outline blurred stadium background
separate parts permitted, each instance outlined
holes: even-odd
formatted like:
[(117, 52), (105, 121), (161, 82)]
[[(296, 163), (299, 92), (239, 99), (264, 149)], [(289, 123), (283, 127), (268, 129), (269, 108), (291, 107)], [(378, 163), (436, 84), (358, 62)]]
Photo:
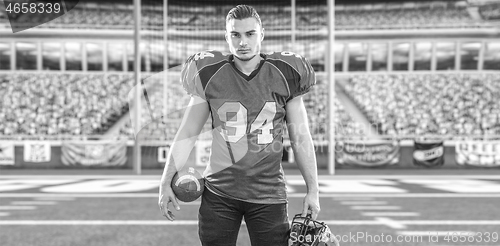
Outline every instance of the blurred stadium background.
[[(373, 147), (369, 154), (343, 148), (347, 153), (338, 153), (336, 168), (384, 167), (395, 168), (418, 168), (414, 159), (421, 162), (420, 166), (459, 168), (497, 167), (500, 163), (500, 146), (496, 141), (500, 136), (500, 4), (495, 1), (480, 0), (436, 1), (339, 1), (335, 1), (335, 44), (328, 43), (328, 15), (327, 0), (257, 1), (243, 1), (255, 7), (261, 16), (266, 33), (262, 52), (291, 51), (306, 57), (317, 71), (318, 84), (305, 98), (321, 173), (328, 166), (329, 120), (329, 97), (334, 99), (334, 120), (336, 145), (341, 146), (375, 139), (390, 147), (388, 152)], [(142, 116), (144, 127), (136, 138), (131, 120), (128, 97), (134, 86), (134, 7), (132, 1), (96, 1), (84, 0), (66, 14), (54, 20), (13, 35), (6, 12), (0, 11), (0, 142), (3, 148), (0, 169), (33, 168), (84, 168), (154, 169), (162, 168), (169, 143), (173, 138), (188, 99), (179, 81), (180, 66), (189, 55), (208, 49), (228, 51), (223, 35), (225, 14), (237, 3), (228, 0), (200, 1), (169, 0), (166, 12), (162, 1), (142, 0), (141, 13), (140, 70), (152, 110), (143, 107)], [(206, 141), (200, 141), (191, 161), (200, 167), (206, 164), (209, 147)], [(434, 140), (419, 153), (430, 158), (415, 158), (416, 140)], [(330, 65), (335, 71), (335, 91), (330, 93), (327, 73)], [(133, 147), (136, 140), (141, 146), (140, 166), (134, 165)], [(292, 167), (293, 157), (286, 147), (285, 167)], [(20, 18), (16, 22), (39, 22), (44, 20)], [(328, 64), (328, 51), (334, 52), (334, 64)]]

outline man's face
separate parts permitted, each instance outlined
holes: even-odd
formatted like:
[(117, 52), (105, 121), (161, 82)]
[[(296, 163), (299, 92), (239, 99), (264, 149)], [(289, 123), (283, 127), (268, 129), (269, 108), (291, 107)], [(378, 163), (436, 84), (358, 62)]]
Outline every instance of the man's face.
[(240, 60), (247, 61), (260, 54), (261, 44), (263, 37), (263, 30), (255, 18), (252, 17), (241, 20), (232, 19), (226, 23), (226, 41), (228, 42), (231, 53)]

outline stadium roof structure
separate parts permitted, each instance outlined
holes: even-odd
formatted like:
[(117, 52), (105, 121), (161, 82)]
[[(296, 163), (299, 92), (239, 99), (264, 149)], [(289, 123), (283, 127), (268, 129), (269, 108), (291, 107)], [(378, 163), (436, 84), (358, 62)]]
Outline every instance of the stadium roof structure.
[[(275, 0), (271, 2), (268, 0), (246, 0), (242, 1), (228, 0), (209, 0), (211, 1), (203, 0), (191, 0), (187, 1), (183, 0), (168, 0), (168, 4), (185, 5), (205, 5), (209, 4), (234, 5), (245, 4), (249, 5), (254, 4), (274, 4), (278, 5), (285, 4), (290, 4), (290, 0)], [(322, 3), (326, 3), (328, 0), (296, 0), (296, 4), (309, 4), (313, 3), (315, 4)], [(133, 4), (133, 0), (129, 0), (125, 1), (121, 0), (105, 0), (101, 1), (95, 1), (101, 3), (105, 2), (112, 3)], [(142, 0), (144, 4), (146, 2), (154, 3), (158, 4), (164, 2), (161, 0)], [(356, 1), (358, 0), (351, 0)]]
[(388, 3), (399, 3), (399, 4), (407, 2), (464, 2), (464, 0), (335, 0), (335, 4), (338, 5), (357, 4), (369, 4)]
[[(168, 4), (185, 5), (213, 4), (215, 5), (219, 4), (224, 5), (231, 5), (246, 4), (250, 5), (255, 4), (277, 4), (275, 5), (289, 4), (292, 0), (275, 0), (271, 2), (267, 0), (246, 0), (242, 1), (228, 0), (192, 0), (188, 1), (182, 0), (168, 0)], [(335, 0), (335, 5), (347, 5), (381, 3), (391, 3), (414, 2), (461, 2), (459, 1), (465, 2), (465, 0)], [(318, 4), (327, 3), (327, 0), (296, 0), (296, 4)], [(102, 1), (97, 1), (100, 3), (106, 2), (113, 3), (132, 4), (133, 0), (124, 1), (122, 0), (104, 0)], [(142, 0), (143, 2), (158, 3), (164, 2), (161, 0)], [(468, 0), (471, 1), (479, 1), (477, 0)], [(487, 0), (478, 0), (481, 1), (489, 1)], [(496, 0), (490, 0), (493, 1), (498, 1)]]

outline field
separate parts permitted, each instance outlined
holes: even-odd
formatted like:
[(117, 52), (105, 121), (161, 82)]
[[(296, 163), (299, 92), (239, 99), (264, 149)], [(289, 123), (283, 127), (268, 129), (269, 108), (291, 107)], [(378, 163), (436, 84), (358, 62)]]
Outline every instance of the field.
[[(158, 175), (0, 175), (0, 241), (2, 246), (57, 246), (80, 245), (105, 246), (124, 245), (128, 246), (163, 245), (200, 245), (197, 234), (197, 212), (199, 201), (181, 205), (181, 211), (175, 212), (177, 220), (171, 223), (162, 217), (157, 205)], [(486, 175), (450, 175), (416, 176), (399, 175), (383, 176), (321, 175), (320, 180), (322, 210), (319, 219), (326, 222), (341, 241), (341, 245), (477, 245), (500, 245), (500, 176)], [(300, 175), (293, 173), (287, 176), (289, 192), (289, 215), (299, 213), (305, 187)], [(242, 246), (250, 245), (245, 225), (242, 223), (238, 244)]]

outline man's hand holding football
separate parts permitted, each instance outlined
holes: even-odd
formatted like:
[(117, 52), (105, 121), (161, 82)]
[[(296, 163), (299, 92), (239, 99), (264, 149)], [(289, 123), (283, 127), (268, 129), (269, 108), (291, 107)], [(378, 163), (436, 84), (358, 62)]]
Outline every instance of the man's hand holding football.
[(175, 220), (175, 217), (169, 208), (169, 203), (172, 203), (173, 207), (177, 210), (181, 210), (180, 209), (179, 203), (170, 185), (163, 185), (163, 183), (160, 187), (159, 200), (158, 204), (162, 213), (164, 217), (171, 221)]

